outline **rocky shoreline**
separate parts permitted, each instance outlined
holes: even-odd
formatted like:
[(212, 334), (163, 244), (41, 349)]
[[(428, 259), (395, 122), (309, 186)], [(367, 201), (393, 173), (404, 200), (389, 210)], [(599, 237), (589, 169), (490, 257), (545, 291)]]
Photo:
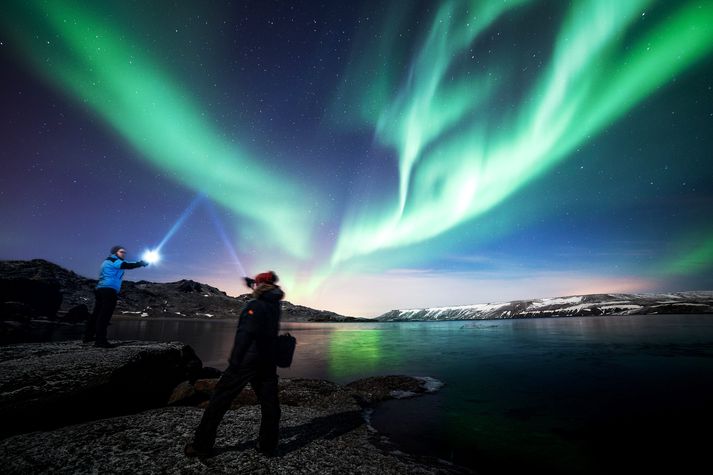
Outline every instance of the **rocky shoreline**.
[(369, 425), (366, 415), (382, 400), (418, 396), (439, 389), (439, 382), (426, 378), (395, 376), (366, 378), (344, 385), (313, 379), (281, 379), (279, 391), (282, 409), (280, 446), (277, 458), (267, 458), (254, 450), (260, 412), (254, 394), (248, 387), (236, 400), (220, 427), (215, 457), (204, 460), (188, 459), (183, 454), (183, 447), (191, 438), (217, 380), (218, 370), (203, 367), (191, 348), (181, 343), (123, 342), (115, 349), (101, 349), (75, 341), (25, 344), (0, 347), (0, 414), (3, 424), (0, 452), (4, 473), (94, 473), (98, 472), (155, 473), (240, 473), (470, 473), (468, 469), (440, 460), (401, 452)]

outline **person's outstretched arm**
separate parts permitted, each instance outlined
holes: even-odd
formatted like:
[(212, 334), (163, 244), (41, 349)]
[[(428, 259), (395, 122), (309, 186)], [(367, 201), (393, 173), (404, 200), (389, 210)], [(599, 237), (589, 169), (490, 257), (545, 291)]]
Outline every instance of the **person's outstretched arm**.
[(132, 269), (140, 267), (144, 267), (148, 265), (148, 263), (142, 260), (134, 262), (130, 262), (122, 261), (121, 266), (120, 264), (120, 269)]

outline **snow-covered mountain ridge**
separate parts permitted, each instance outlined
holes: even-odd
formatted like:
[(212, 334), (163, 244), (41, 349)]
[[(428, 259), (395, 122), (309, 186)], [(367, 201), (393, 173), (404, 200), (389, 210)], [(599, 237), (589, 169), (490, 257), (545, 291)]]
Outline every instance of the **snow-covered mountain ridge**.
[(415, 309), (393, 310), (376, 318), (380, 321), (412, 321), (457, 320), (556, 317), (611, 315), (655, 314), (670, 314), (713, 313), (713, 291), (693, 291), (656, 294), (595, 294), (528, 300), (522, 300), (500, 303), (492, 303), (445, 307)]

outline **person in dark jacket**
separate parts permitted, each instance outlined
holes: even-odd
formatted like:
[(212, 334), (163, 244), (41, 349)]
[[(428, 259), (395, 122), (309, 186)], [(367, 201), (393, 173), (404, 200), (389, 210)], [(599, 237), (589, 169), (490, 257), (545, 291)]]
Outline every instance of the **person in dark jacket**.
[(94, 341), (94, 346), (105, 348), (111, 348), (114, 346), (108, 342), (106, 335), (107, 329), (116, 305), (125, 270), (148, 266), (145, 261), (129, 262), (125, 261), (126, 251), (122, 246), (115, 246), (110, 249), (110, 254), (102, 263), (98, 282), (95, 292), (95, 306), (86, 326), (83, 341), (87, 343)]
[(189, 457), (210, 457), (215, 442), (218, 426), (233, 401), (249, 381), (261, 405), (261, 421), (257, 446), (258, 451), (268, 456), (275, 456), (279, 435), (279, 422), (281, 413), (278, 397), (278, 379), (274, 354), (279, 328), (281, 305), (284, 293), (276, 284), (278, 277), (273, 271), (257, 274), (254, 280), (246, 277), (247, 284), (254, 289), (253, 299), (248, 302), (240, 315), (233, 348), (229, 358), (229, 366), (218, 382), (200, 423), (196, 430), (193, 442), (185, 445), (185, 455)]

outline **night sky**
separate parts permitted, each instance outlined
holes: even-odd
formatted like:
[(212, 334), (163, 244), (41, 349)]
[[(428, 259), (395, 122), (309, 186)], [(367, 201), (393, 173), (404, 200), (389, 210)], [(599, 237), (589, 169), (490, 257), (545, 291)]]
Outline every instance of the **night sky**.
[(19, 1), (5, 2), (0, 23), (0, 159), (0, 259), (44, 258), (93, 278), (112, 244), (125, 246), (133, 260), (146, 250), (160, 247), (161, 262), (126, 274), (130, 280), (172, 281), (188, 278), (214, 285), (234, 296), (247, 291), (239, 277), (271, 269), (279, 274), (289, 301), (351, 315), (373, 316), (395, 308), (454, 305), (599, 292), (645, 292), (713, 289), (713, 1), (539, 1), (161, 2)]

